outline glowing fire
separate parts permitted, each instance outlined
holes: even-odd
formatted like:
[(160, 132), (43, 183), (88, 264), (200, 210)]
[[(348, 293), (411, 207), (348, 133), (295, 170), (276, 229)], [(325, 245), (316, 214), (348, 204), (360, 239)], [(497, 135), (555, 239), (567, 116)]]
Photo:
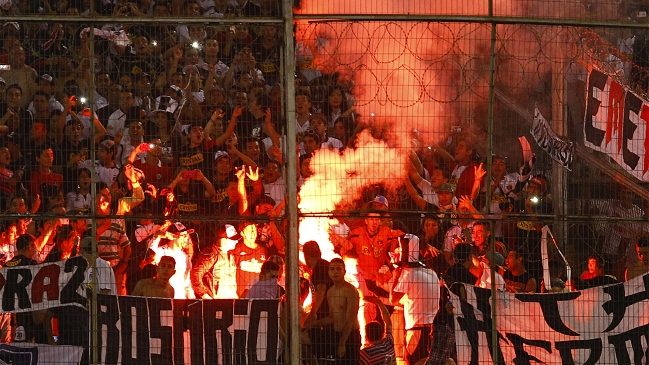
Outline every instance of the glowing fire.
[(153, 242), (150, 248), (155, 254), (154, 263), (157, 266), (162, 256), (170, 256), (174, 258), (176, 262), (175, 273), (170, 279), (169, 282), (174, 289), (175, 294), (174, 299), (194, 299), (195, 297), (190, 279), (191, 262), (187, 254), (179, 248), (173, 249), (159, 247), (157, 242)]
[[(363, 188), (370, 185), (382, 183), (388, 188), (397, 188), (402, 182), (407, 172), (407, 157), (403, 150), (391, 147), (385, 142), (373, 138), (368, 131), (364, 130), (358, 136), (357, 149), (347, 149), (341, 154), (337, 151), (324, 149), (318, 150), (311, 160), (311, 168), (314, 174), (306, 180), (300, 192), (299, 208), (302, 214), (314, 213), (320, 215), (332, 212), (338, 207), (351, 206), (352, 202), (360, 197)], [(310, 240), (315, 240), (320, 246), (324, 259), (330, 259), (336, 257), (333, 245), (329, 239), (330, 228), (339, 222), (326, 216), (302, 217), (299, 228), (299, 243), (303, 244)]]

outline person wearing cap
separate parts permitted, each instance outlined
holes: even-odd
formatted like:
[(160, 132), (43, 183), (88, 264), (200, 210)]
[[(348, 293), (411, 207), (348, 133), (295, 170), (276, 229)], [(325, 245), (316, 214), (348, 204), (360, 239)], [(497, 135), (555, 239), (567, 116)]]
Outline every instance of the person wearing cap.
[(405, 233), (399, 230), (393, 230), (389, 227), (383, 224), (382, 216), (384, 210), (374, 209), (368, 209), (363, 215), (363, 225), (352, 230), (346, 238), (333, 233), (330, 234), (333, 243), (337, 250), (344, 256), (350, 256), (358, 259), (358, 267), (359, 271), (362, 275), (366, 285), (362, 285), (363, 294), (368, 296), (373, 295), (387, 297), (389, 293), (381, 286), (389, 280), (390, 274), (384, 270), (389, 261), (388, 257), (388, 253), (397, 242), (397, 238)]
[(420, 260), (419, 243), (418, 236), (407, 234), (398, 239), (399, 244), (394, 251), (398, 258), (395, 263), (397, 267), (393, 272), (393, 277), (389, 300), (391, 305), (403, 304), (405, 320), (406, 340), (405, 346), (407, 359), (409, 364), (414, 364), (429, 354), (432, 342), (432, 324), (439, 310), (440, 296), (440, 284), (438, 276), (435, 272), (424, 267)]
[[(114, 190), (113, 185), (115, 182), (120, 171), (119, 166), (114, 161), (114, 157), (116, 153), (116, 145), (114, 141), (109, 139), (106, 139), (98, 144), (98, 149), (96, 155), (98, 160), (92, 161), (87, 159), (83, 160), (84, 154), (82, 149), (76, 164), (77, 168), (85, 168), (90, 169), (93, 162), (97, 180), (103, 182)], [(70, 160), (76, 159), (78, 157), (71, 157)], [(87, 158), (87, 150), (85, 156)]]
[(457, 223), (457, 199), (455, 195), (455, 187), (449, 183), (442, 183), (437, 189), (436, 193), (439, 213), (437, 215), (444, 230), (446, 230)]
[(241, 237), (235, 226), (226, 224), (219, 227), (217, 234), (217, 240), (214, 240), (212, 244), (201, 251), (190, 273), (192, 286), (195, 294), (197, 298), (208, 299), (228, 299), (237, 298), (237, 283), (236, 279), (237, 269), (236, 263), (231, 252), (236, 246)]
[(154, 263), (159, 265), (159, 260), (166, 255), (175, 258), (175, 272), (170, 279), (170, 283), (175, 288), (175, 299), (194, 299), (194, 293), (192, 289), (190, 280), (191, 262), (193, 255), (193, 243), (190, 235), (195, 230), (187, 228), (182, 222), (176, 222), (166, 221), (156, 233), (148, 248), (155, 253), (155, 258)]
[(320, 113), (315, 113), (310, 116), (310, 129), (314, 131), (318, 135), (321, 142), (320, 148), (339, 150), (344, 147), (343, 143), (339, 140), (333, 137), (327, 136), (328, 123), (327, 118), (324, 114)]
[[(37, 85), (37, 92), (39, 91), (43, 93), (46, 98), (45, 103), (47, 112), (51, 112), (55, 110), (63, 111), (64, 109), (63, 105), (58, 101), (54, 95), (54, 81), (53, 77), (48, 74), (41, 74), (35, 81)], [(33, 100), (29, 105), (27, 109), (31, 112), (37, 117), (36, 108)]]
[(22, 97), (20, 101), (19, 107), (23, 109), (27, 108), (33, 96), (37, 89), (37, 85), (35, 81), (38, 77), (38, 73), (31, 67), (25, 63), (26, 57), (25, 51), (21, 45), (14, 45), (8, 52), (8, 62), (11, 69), (0, 71), (0, 76), (6, 81), (7, 85), (16, 84), (20, 86), (22, 93)]

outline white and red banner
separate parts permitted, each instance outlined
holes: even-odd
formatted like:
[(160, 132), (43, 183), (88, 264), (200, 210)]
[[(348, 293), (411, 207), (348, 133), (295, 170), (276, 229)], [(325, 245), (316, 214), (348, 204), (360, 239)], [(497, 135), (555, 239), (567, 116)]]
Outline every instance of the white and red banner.
[(75, 305), (85, 307), (87, 303), (86, 290), (84, 283), (88, 262), (82, 257), (78, 256), (65, 261), (30, 266), (4, 267), (0, 270), (0, 295), (1, 299), (0, 312), (24, 312), (51, 308), (66, 305)]
[[(97, 294), (97, 322), (101, 330), (98, 347), (100, 363), (105, 364), (275, 364), (281, 349), (279, 338), (279, 300), (267, 300), (227, 299), (211, 300), (181, 300)], [(7, 267), (0, 269), (0, 294), (2, 301), (0, 313), (9, 312), (18, 313), (73, 305), (75, 310), (64, 308), (52, 312), (74, 313), (75, 320), (89, 322), (77, 328), (89, 328), (90, 317), (85, 309), (90, 295), (84, 283), (88, 262), (82, 257), (75, 257), (65, 261), (31, 266)], [(55, 352), (48, 346), (29, 346), (22, 344), (7, 344), (0, 346), (0, 361), (16, 364), (74, 364), (79, 361), (66, 361), (68, 355), (58, 356), (69, 347), (70, 356), (77, 356), (78, 348), (69, 346), (54, 346)], [(59, 320), (59, 333), (66, 330)]]
[(649, 182), (649, 129), (647, 125), (649, 121), (649, 102), (631, 91), (608, 75), (593, 68), (588, 75), (584, 129), (584, 145), (592, 149), (607, 154), (628, 172), (640, 180)]
[(467, 302), (461, 301), (453, 294), (455, 310), (455, 335), (459, 364), (647, 364), (649, 347), (649, 274), (632, 279), (628, 282), (593, 288), (578, 292), (533, 294), (516, 294), (498, 291), (495, 303), (497, 316), (495, 320), (498, 338), (497, 345), (493, 346), (491, 329), (493, 328), (491, 290), (479, 288), (466, 284)]

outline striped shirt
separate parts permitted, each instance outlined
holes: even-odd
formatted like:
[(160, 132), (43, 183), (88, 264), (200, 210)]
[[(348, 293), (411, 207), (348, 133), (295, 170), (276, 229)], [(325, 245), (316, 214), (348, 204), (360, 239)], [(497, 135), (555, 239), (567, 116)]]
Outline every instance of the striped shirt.
[(131, 244), (125, 232), (123, 219), (111, 219), (111, 226), (104, 232), (100, 236), (97, 245), (98, 256), (108, 262), (113, 267), (117, 265), (121, 259), (120, 250)]
[(379, 342), (375, 344), (360, 350), (360, 354), (359, 365), (391, 365), (395, 363), (394, 339), (391, 333), (387, 333), (386, 337)]

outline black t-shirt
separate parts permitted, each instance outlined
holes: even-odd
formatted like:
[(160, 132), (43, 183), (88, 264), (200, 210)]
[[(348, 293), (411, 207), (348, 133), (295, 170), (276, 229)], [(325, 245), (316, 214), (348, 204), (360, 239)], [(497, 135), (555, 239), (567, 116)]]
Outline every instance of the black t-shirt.
[(206, 209), (208, 202), (204, 195), (204, 185), (200, 182), (192, 180), (189, 184), (187, 191), (183, 191), (178, 185), (174, 190), (174, 194), (177, 202), (178, 215), (195, 216), (206, 213)]
[(214, 159), (214, 152), (206, 151), (203, 146), (203, 143), (200, 146), (196, 147), (183, 146), (177, 149), (178, 161), (178, 165), (187, 168), (191, 170), (196, 169), (200, 169), (206, 177), (209, 173), (209, 170)]
[[(318, 285), (322, 284), (326, 285), (326, 291), (333, 286), (333, 282), (328, 274), (329, 266), (329, 262), (323, 259), (319, 259), (312, 271), (310, 280), (312, 285), (312, 292), (314, 292)], [(317, 311), (317, 319), (324, 318), (329, 315), (329, 309), (327, 300), (326, 295)]]
[[(507, 285), (515, 287), (519, 292), (525, 292), (525, 289), (529, 280), (533, 278), (533, 277), (530, 273), (526, 271), (526, 272), (522, 274), (517, 276), (513, 275), (511, 271), (504, 271), (503, 277)], [(536, 290), (538, 288), (535, 288), (535, 292)]]
[(451, 289), (455, 294), (459, 295), (458, 286), (452, 284), (459, 283), (467, 283), (473, 285), (475, 285), (478, 279), (475, 275), (474, 275), (466, 268), (460, 263), (456, 263), (456, 264), (448, 268), (444, 274), (444, 279), (450, 281)]

